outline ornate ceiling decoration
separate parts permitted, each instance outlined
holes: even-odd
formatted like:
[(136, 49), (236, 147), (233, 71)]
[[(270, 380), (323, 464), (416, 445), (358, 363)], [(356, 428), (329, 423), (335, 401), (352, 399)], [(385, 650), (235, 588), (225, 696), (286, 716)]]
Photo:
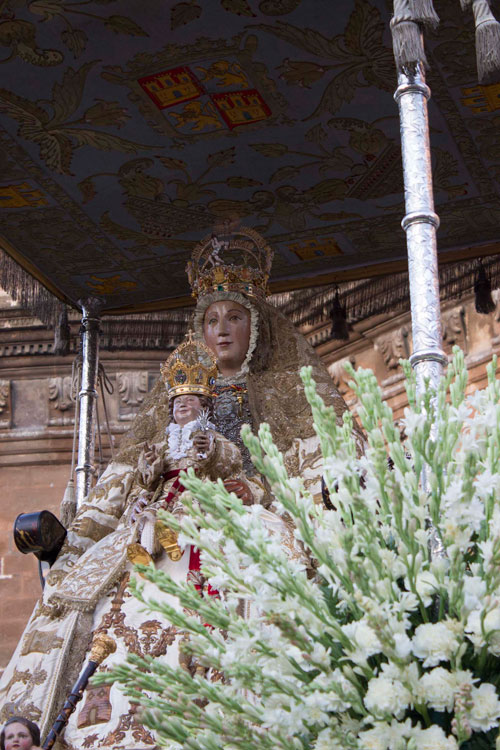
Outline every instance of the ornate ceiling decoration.
[[(405, 238), (400, 223), (403, 213), (398, 113), (392, 95), (396, 83), (389, 28), (390, 0), (192, 0), (146, 3), (136, 0), (4, 0), (0, 4), (1, 85), (0, 92), (0, 232), (4, 250), (71, 304), (89, 295), (104, 297), (106, 310), (136, 310), (185, 305), (190, 295), (184, 266), (195, 243), (224, 221), (239, 221), (260, 231), (275, 249), (271, 289), (285, 291), (335, 280), (361, 278), (404, 268)], [(440, 31), (428, 47), (431, 133), (437, 210), (441, 218), (439, 250), (447, 260), (497, 252), (500, 227), (500, 85), (477, 85), (472, 24), (465, 25), (454, 0), (435, 2), (441, 19)]]

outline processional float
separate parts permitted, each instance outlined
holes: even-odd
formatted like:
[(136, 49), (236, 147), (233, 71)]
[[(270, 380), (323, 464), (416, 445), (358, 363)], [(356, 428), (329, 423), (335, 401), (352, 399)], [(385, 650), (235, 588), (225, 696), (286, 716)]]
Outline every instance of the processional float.
[[(436, 390), (447, 358), (442, 348), (442, 341), (436, 236), (439, 220), (434, 208), (427, 102), (431, 93), (425, 79), (426, 61), (424, 47), (424, 31), (437, 26), (439, 21), (431, 0), (394, 0), (394, 11), (391, 27), (397, 74), (397, 88), (394, 96), (399, 108), (405, 201), (405, 215), (401, 222), (406, 235), (407, 244), (413, 349), (410, 361), (416, 373), (417, 391), (422, 392), (427, 381)], [(79, 392), (78, 458), (76, 468), (76, 508), (80, 506), (90, 489), (94, 472), (93, 464), (99, 358), (99, 337), (100, 301), (92, 298), (80, 302), (82, 313), (81, 344), (82, 365)], [(476, 46), (479, 82), (489, 82), (500, 70), (500, 25), (492, 14), (488, 0), (457, 0), (465, 11), (472, 10), (476, 29)], [(48, 747), (64, 724), (64, 718), (74, 707), (74, 694), (81, 694), (82, 686), (95, 666), (90, 665), (84, 672), (58, 719), (60, 723), (43, 746)], [(431, 552), (436, 555), (444, 554), (440, 541), (435, 535)]]

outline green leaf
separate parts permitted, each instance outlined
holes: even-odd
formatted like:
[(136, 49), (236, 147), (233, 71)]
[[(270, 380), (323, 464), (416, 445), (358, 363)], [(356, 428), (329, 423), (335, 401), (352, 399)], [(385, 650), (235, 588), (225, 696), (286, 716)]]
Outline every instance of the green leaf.
[(116, 33), (124, 34), (132, 36), (148, 36), (150, 35), (137, 24), (131, 18), (119, 15), (111, 15), (105, 21), (105, 26)]
[(120, 102), (110, 102), (99, 100), (84, 113), (83, 120), (87, 123), (96, 126), (115, 126), (119, 129), (130, 116), (127, 110), (121, 106)]
[(95, 197), (96, 193), (95, 186), (92, 177), (89, 177), (78, 183), (78, 187), (82, 194), (82, 200), (83, 204), (87, 203)]
[(110, 134), (95, 130), (76, 128), (66, 128), (63, 132), (72, 138), (76, 139), (79, 146), (87, 145), (98, 149), (107, 151), (116, 150), (128, 153), (137, 153), (146, 149), (155, 149), (159, 146), (150, 146), (130, 141), (126, 139)]
[(240, 16), (244, 16), (255, 17), (256, 14), (253, 12), (247, 0), (221, 0), (221, 4), (223, 8), (227, 11), (235, 14)]
[(271, 183), (287, 181), (292, 180), (299, 175), (301, 171), (299, 168), (292, 166), (285, 166), (280, 168), (271, 176), (270, 181)]
[(44, 16), (44, 20), (49, 20), (63, 13), (64, 8), (63, 3), (64, 0), (35, 0), (30, 3), (28, 7), (30, 12)]
[(211, 154), (207, 157), (207, 162), (211, 168), (218, 166), (228, 166), (234, 162), (235, 150), (235, 146), (230, 148)]
[(169, 157), (159, 156), (158, 158), (167, 169), (180, 170), (185, 170), (187, 165), (183, 160)]
[(226, 185), (231, 188), (240, 189), (248, 187), (258, 186), (263, 184), (261, 182), (250, 178), (247, 178), (236, 176), (226, 179)]
[(72, 52), (75, 59), (80, 56), (85, 49), (88, 38), (84, 31), (77, 29), (66, 29), (61, 32), (61, 38), (66, 47)]
[(180, 2), (172, 7), (170, 16), (171, 30), (174, 30), (179, 27), (190, 23), (200, 17), (202, 12), (202, 8), (198, 4), (190, 2)]
[(52, 91), (52, 99), (53, 117), (47, 125), (48, 128), (54, 128), (63, 124), (65, 120), (72, 116), (80, 106), (88, 73), (95, 64), (95, 61), (85, 64), (76, 71), (70, 67), (66, 69), (62, 78), (61, 82), (55, 82)]
[(251, 144), (251, 147), (263, 155), (267, 157), (278, 157), (283, 155), (288, 152), (288, 147), (284, 144), (274, 143), (276, 144), (261, 143), (259, 144)]

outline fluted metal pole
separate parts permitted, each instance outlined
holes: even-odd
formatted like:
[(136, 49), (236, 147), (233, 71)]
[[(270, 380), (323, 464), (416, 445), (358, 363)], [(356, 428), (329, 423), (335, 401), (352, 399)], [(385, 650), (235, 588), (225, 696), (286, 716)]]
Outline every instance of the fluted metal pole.
[(100, 313), (102, 301), (95, 297), (79, 301), (82, 308), (82, 379), (79, 394), (79, 410), (80, 416), (78, 442), (78, 459), (76, 469), (76, 504), (78, 509), (91, 488), (91, 481), (95, 470), (93, 465), (95, 445), (95, 423), (97, 403), (97, 389), (99, 346)]
[[(417, 384), (417, 393), (423, 393), (427, 379), (432, 389), (437, 389), (447, 358), (442, 348), (442, 339), (436, 233), (439, 226), (439, 219), (434, 210), (431, 159), (427, 105), (431, 90), (426, 84), (423, 68), (420, 63), (405, 66), (398, 74), (398, 86), (394, 96), (399, 106), (406, 213), (401, 225), (406, 232), (412, 328), (413, 350), (410, 361), (416, 372)], [(430, 521), (431, 533), (429, 543), (432, 557), (439, 558), (446, 555), (442, 540)], [(429, 488), (425, 465), (422, 472), (422, 484), (424, 489)]]
[(425, 379), (429, 379), (431, 386), (436, 389), (447, 359), (442, 347), (442, 332), (440, 306), (436, 232), (439, 225), (439, 219), (434, 210), (430, 145), (427, 106), (430, 90), (426, 83), (422, 65), (418, 64), (405, 66), (404, 71), (398, 71), (398, 87), (394, 96), (399, 106), (406, 214), (401, 223), (407, 235), (408, 266), (411, 307), (413, 350), (410, 361), (416, 372), (418, 392), (422, 393)]

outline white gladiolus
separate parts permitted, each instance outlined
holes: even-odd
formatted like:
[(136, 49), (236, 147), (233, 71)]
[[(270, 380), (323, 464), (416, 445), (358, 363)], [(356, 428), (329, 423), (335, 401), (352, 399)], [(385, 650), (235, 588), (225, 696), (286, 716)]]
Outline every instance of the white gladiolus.
[[(97, 681), (119, 684), (145, 709), (141, 720), (156, 733), (157, 745), (172, 750), (304, 750), (456, 750), (470, 740), (470, 748), (494, 742), (485, 732), (496, 734), (500, 716), (494, 659), (500, 657), (500, 386), (493, 366), (489, 367), (489, 387), (466, 398), (467, 380), (463, 355), (456, 350), (448, 377), (435, 392), (416, 397), (414, 373), (407, 367), (409, 402), (403, 421), (406, 436), (402, 445), (391, 414), (370, 371), (350, 371), (368, 446), (360, 459), (350, 436), (350, 417), (340, 426), (320, 400), (309, 372), (302, 374), (323, 454), (323, 474), (329, 487), (333, 511), (315, 503), (301, 476), (291, 477), (266, 425), (261, 425), (258, 437), (245, 427), (242, 434), (257, 469), (272, 490), (271, 508), (244, 505), (220, 485), (201, 480), (191, 471), (185, 478), (184, 519), (163, 513), (164, 521), (178, 532), (182, 544), (200, 548), (203, 574), (221, 597), (201, 596), (191, 585), (176, 583), (160, 570), (141, 571), (159, 590), (154, 602), (145, 600), (140, 581), (130, 586), (151, 611), (174, 617), (192, 659), (190, 671), (168, 666), (161, 657), (153, 662), (137, 658), (99, 674)], [(445, 556), (428, 555), (432, 526), (443, 541)], [(421, 470), (425, 464), (429, 490), (421, 485)], [(285, 535), (267, 529), (273, 513), (272, 529), (287, 528)], [(181, 603), (174, 611), (170, 604), (175, 596)]]

